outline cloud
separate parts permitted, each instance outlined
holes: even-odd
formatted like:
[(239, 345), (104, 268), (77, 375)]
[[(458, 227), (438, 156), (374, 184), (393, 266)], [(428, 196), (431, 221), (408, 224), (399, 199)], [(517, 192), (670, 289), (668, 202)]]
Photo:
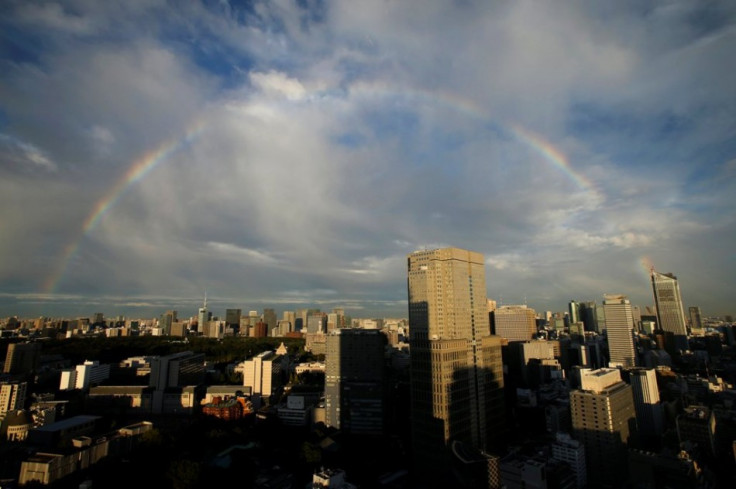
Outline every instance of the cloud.
[[(123, 307), (197, 303), (206, 288), (215, 300), (261, 304), (349, 304), (367, 314), (390, 311), (405, 314), (405, 254), (422, 247), (459, 246), (486, 254), (489, 294), (547, 309), (563, 308), (569, 298), (598, 299), (604, 291), (618, 290), (645, 304), (652, 300), (638, 263), (641, 255), (671, 266), (703, 309), (726, 312), (729, 303), (704, 276), (709, 271), (733, 285), (733, 170), (734, 75), (725, 69), (734, 46), (735, 8), (724, 2), (707, 9), (694, 2), (651, 7), (607, 2), (548, 6), (527, 0), (512, 3), (432, 1), (346, 4), (323, 2), (198, 3), (162, 8), (161, 2), (42, 4), (16, 3), (6, 10), (0, 85), (0, 165), (4, 178), (2, 257), (0, 277), (24, 301), (56, 270), (62, 270), (57, 294), (104, 297)], [(98, 205), (119, 190), (119, 195), (92, 228), (83, 225)], [(138, 178), (125, 179), (145, 157), (154, 162)], [(519, 138), (519, 130), (536, 135), (534, 140)]]
[(0, 134), (0, 159), (6, 164), (14, 164), (23, 167), (30, 165), (42, 168), (48, 171), (52, 171), (57, 169), (56, 164), (47, 158), (44, 152), (32, 144), (24, 142), (12, 136), (5, 134)]

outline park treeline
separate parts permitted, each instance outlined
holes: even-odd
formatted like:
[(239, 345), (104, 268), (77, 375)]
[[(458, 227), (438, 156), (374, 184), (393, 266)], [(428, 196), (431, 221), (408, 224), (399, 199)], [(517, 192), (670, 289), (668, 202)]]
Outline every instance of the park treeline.
[[(101, 363), (117, 363), (129, 357), (151, 355), (161, 356), (184, 351), (191, 351), (205, 354), (206, 360), (216, 363), (227, 363), (245, 359), (267, 350), (275, 350), (283, 342), (291, 355), (303, 352), (305, 340), (297, 338), (274, 338), (229, 337), (218, 339), (192, 336), (185, 339), (165, 336), (144, 336), (110, 337), (97, 335), (86, 337), (74, 337), (66, 339), (53, 339), (49, 338), (38, 340), (42, 345), (41, 356), (60, 355), (76, 364), (88, 360), (97, 360)], [(4, 339), (0, 345), (0, 352), (4, 356), (9, 342), (18, 341)]]

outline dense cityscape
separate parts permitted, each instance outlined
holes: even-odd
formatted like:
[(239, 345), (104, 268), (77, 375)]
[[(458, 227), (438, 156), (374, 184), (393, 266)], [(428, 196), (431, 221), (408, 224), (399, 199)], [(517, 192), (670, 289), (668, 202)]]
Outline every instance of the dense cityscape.
[(484, 255), (456, 247), (416, 251), (407, 256), (408, 316), (401, 318), (357, 318), (344, 308), (248, 311), (237, 307), (213, 312), (205, 296), (197, 312), (168, 310), (153, 318), (107, 317), (101, 312), (77, 318), (9, 317), (0, 321), (4, 366), (0, 383), (0, 487), (161, 487), (184, 488), (228, 486), (260, 488), (422, 488), (445, 487), (501, 489), (666, 488), (724, 488), (736, 485), (736, 327), (731, 316), (710, 318), (696, 305), (684, 304), (677, 275), (650, 269), (651, 304), (633, 305), (624, 292), (570, 301), (555, 311), (537, 311), (527, 304), (505, 304), (488, 296)]

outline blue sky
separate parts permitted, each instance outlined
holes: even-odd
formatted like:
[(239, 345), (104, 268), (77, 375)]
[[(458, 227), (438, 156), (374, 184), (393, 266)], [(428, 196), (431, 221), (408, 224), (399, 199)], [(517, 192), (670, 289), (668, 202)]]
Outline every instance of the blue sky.
[(699, 305), (707, 316), (736, 313), (736, 74), (736, 4), (728, 1), (612, 2), (359, 1), (177, 2), (146, 0), (121, 3), (73, 0), (64, 2), (3, 1), (0, 14), (0, 316), (88, 315), (99, 309), (110, 315), (156, 315), (174, 306), (184, 316), (195, 313), (205, 291), (216, 314), (231, 306), (245, 309), (343, 306), (353, 316), (406, 315), (406, 254), (425, 247), (454, 246), (480, 251), (486, 257), (488, 295), (505, 304), (526, 303), (539, 310), (563, 311), (569, 299), (601, 301), (603, 293), (624, 293), (641, 307), (653, 303), (645, 266), (678, 275), (685, 305)]

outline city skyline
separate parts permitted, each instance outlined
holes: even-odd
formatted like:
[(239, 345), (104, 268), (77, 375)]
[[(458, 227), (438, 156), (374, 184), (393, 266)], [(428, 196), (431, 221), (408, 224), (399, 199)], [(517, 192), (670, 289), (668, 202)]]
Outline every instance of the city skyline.
[(526, 304), (538, 311), (564, 311), (569, 300), (601, 302), (604, 294), (625, 294), (633, 305), (653, 305), (649, 268), (677, 275), (684, 307), (698, 306), (706, 317), (733, 314), (736, 232), (736, 75), (728, 67), (736, 42), (736, 6), (728, 2), (685, 2), (655, 6), (603, 1), (540, 6), (537, 2), (421, 3), (246, 2), (194, 3), (163, 7), (152, 1), (130, 5), (72, 2), (11, 2), (0, 7), (0, 191), (0, 316), (123, 315), (137, 317), (177, 309), (184, 316), (195, 315), (207, 290), (209, 309), (222, 316), (227, 307), (250, 309), (342, 306), (354, 316), (407, 316), (405, 256), (415, 250), (456, 246), (484, 254), (488, 296), (503, 305)]

